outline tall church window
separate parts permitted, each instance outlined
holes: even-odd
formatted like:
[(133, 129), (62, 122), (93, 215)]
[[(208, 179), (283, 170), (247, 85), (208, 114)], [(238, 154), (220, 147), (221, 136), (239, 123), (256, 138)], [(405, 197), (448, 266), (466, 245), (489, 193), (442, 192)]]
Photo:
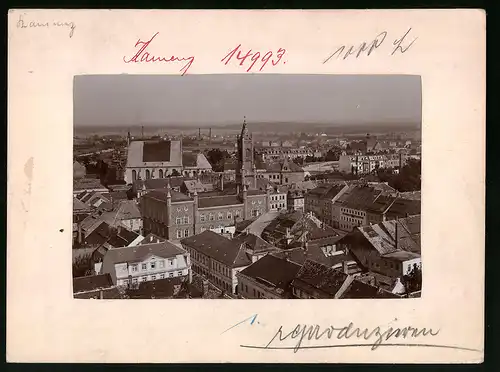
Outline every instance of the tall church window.
[(146, 169), (146, 179), (150, 179), (150, 170), (148, 169)]
[(132, 177), (133, 181), (137, 180), (137, 172), (136, 170), (132, 170)]
[(163, 178), (164, 177), (163, 172), (163, 171), (161, 168), (159, 171), (159, 178)]

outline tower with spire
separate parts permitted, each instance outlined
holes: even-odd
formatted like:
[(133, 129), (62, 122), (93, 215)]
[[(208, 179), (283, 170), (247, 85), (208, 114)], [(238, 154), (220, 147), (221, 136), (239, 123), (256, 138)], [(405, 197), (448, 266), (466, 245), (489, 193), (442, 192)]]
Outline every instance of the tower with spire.
[(253, 136), (249, 131), (247, 126), (246, 117), (244, 117), (242, 129), (237, 141), (238, 153), (238, 158), (236, 170), (236, 182), (241, 185), (246, 185), (250, 189), (256, 189), (256, 171), (254, 161), (254, 149)]

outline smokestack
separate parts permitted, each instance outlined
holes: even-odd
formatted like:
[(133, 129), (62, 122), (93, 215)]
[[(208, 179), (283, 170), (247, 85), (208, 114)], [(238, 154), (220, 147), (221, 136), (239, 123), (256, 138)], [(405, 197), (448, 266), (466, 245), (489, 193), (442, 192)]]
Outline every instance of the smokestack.
[(209, 143), (211, 143), (212, 136), (212, 132), (210, 127), (209, 129)]
[(199, 128), (199, 130), (198, 139), (201, 140), (201, 128)]
[(143, 127), (142, 125), (141, 130), (142, 139), (144, 139), (144, 125)]
[(348, 266), (347, 261), (343, 260), (345, 261), (342, 262), (343, 272), (346, 274), (348, 274)]
[(398, 247), (398, 242), (399, 244), (398, 239), (399, 241), (398, 232), (398, 217), (396, 217), (395, 224), (395, 247), (397, 251)]

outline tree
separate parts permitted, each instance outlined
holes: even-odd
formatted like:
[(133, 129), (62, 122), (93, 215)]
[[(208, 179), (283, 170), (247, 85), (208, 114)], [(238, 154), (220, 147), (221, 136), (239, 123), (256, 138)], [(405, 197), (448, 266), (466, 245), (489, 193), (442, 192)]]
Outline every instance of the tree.
[(217, 148), (208, 151), (206, 156), (208, 160), (212, 167), (213, 171), (217, 172), (221, 172), (224, 171), (224, 166), (225, 160), (229, 158), (230, 157), (229, 153), (225, 150), (221, 150)]
[(91, 271), (91, 255), (90, 254), (86, 255), (77, 257), (73, 260), (72, 270), (73, 274), (73, 278), (85, 276), (90, 275)]
[(422, 268), (416, 265), (418, 264), (414, 264), (412, 268), (408, 268), (407, 274), (403, 276), (402, 281), (405, 287), (407, 293), (411, 293), (416, 292), (421, 290), (422, 286)]

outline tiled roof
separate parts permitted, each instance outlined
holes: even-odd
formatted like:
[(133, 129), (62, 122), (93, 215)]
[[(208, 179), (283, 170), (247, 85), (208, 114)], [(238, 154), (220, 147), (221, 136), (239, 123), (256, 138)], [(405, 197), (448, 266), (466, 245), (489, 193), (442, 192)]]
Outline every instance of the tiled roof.
[(345, 299), (365, 299), (369, 298), (373, 299), (378, 298), (400, 298), (400, 297), (387, 291), (382, 289), (360, 281), (355, 279), (351, 284), (344, 292), (340, 298)]
[(336, 202), (338, 204), (344, 206), (348, 208), (365, 210), (372, 204), (375, 199), (381, 192), (381, 191), (369, 186), (351, 185), (347, 191), (340, 196)]
[(92, 291), (102, 289), (109, 288), (113, 286), (112, 277), (108, 274), (104, 274), (100, 275), (95, 275), (73, 278), (73, 293), (76, 294), (76, 293)]
[(230, 267), (239, 267), (251, 264), (251, 261), (244, 251), (244, 249), (238, 241), (233, 241), (211, 231), (207, 230), (199, 234), (181, 240), (181, 245), (190, 247)]
[[(397, 220), (385, 221), (375, 225), (359, 227), (357, 228), (370, 243), (379, 253), (381, 255), (386, 255), (398, 251), (405, 251), (420, 254), (420, 216), (411, 217)], [(396, 246), (396, 225), (398, 238), (397, 247)]]
[(320, 298), (333, 298), (341, 288), (348, 277), (348, 275), (339, 270), (333, 269), (325, 265), (315, 262), (311, 260), (307, 260), (299, 271), (295, 279), (293, 280), (292, 285), (298, 288), (309, 292), (312, 290), (320, 291)]
[[(117, 287), (110, 287), (110, 288), (102, 290), (102, 295), (102, 299), (121, 299), (123, 298), (121, 293), (120, 292)], [(100, 299), (101, 291), (101, 290), (94, 290), (96, 291), (92, 291), (79, 293), (74, 294), (74, 298), (77, 299)]]
[(233, 239), (234, 241), (245, 245), (245, 247), (251, 250), (255, 253), (267, 252), (271, 250), (276, 250), (276, 247), (262, 239), (262, 238), (253, 234), (244, 233)]
[(139, 283), (139, 287), (136, 289), (132, 289), (127, 291), (128, 298), (133, 299), (149, 299), (153, 298), (158, 299), (173, 298), (179, 295), (180, 290), (185, 278), (179, 277), (169, 278), (152, 281), (142, 282)]
[(158, 142), (143, 142), (143, 156), (142, 158), (143, 162), (170, 162), (171, 150), (171, 141), (162, 141)]
[(128, 230), (126, 228), (118, 227), (116, 234), (112, 233), (106, 243), (115, 248), (126, 247), (132, 243), (132, 242), (140, 236), (136, 233)]
[(199, 197), (198, 204), (198, 208), (204, 208), (220, 206), (239, 205), (243, 203), (240, 198), (236, 195), (228, 195), (226, 196), (203, 197)]
[(268, 254), (255, 262), (240, 272), (243, 275), (253, 279), (270, 290), (274, 290), (279, 295), (285, 296), (287, 292), (290, 293), (290, 284), (297, 274), (301, 267), (300, 264)]
[(264, 168), (267, 172), (303, 172), (303, 170), (300, 166), (295, 163), (291, 161), (286, 161), (282, 162), (267, 162), (263, 164)]
[(121, 221), (125, 220), (134, 219), (140, 219), (141, 215), (140, 211), (135, 201), (131, 200), (123, 200), (119, 202), (118, 207), (114, 211), (108, 212), (104, 212), (100, 217), (100, 219), (104, 220), (110, 225), (114, 227), (121, 225)]

